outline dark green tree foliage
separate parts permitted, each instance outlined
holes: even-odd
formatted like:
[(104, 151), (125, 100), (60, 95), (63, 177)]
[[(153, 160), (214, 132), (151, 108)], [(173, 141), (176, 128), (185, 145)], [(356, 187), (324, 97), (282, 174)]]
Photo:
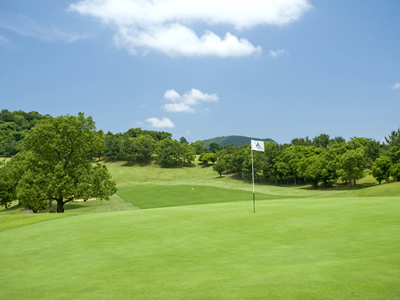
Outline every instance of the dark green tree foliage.
[(0, 166), (0, 205), (5, 207), (7, 209), (9, 205), (12, 201), (16, 199), (16, 193), (15, 184), (13, 180), (13, 174), (9, 164), (8, 166)]
[(195, 159), (196, 152), (195, 148), (190, 145), (186, 143), (184, 143), (182, 144), (183, 152), (183, 161), (184, 165), (189, 166), (192, 164)]
[(392, 131), (390, 135), (387, 137), (385, 137), (386, 142), (388, 147), (388, 152), (389, 156), (394, 164), (395, 164), (400, 161), (400, 129), (396, 130), (398, 131)]
[(390, 177), (392, 169), (392, 162), (391, 160), (388, 156), (382, 155), (380, 157), (376, 159), (372, 167), (372, 174), (375, 179), (381, 184), (382, 180), (388, 181)]
[(119, 155), (120, 158), (129, 162), (135, 162), (148, 163), (152, 161), (152, 156), (155, 152), (157, 145), (156, 141), (152, 137), (148, 135), (142, 135), (134, 139), (130, 137), (123, 139), (121, 149)]
[(397, 179), (398, 183), (400, 180), (400, 161), (399, 161), (395, 164), (393, 164), (390, 170), (391, 176), (396, 179)]
[(106, 159), (111, 160), (115, 160), (120, 158), (120, 153), (123, 139), (121, 134), (115, 134), (115, 135), (109, 131), (105, 136), (104, 147), (103, 152)]
[(200, 163), (201, 162), (207, 167), (209, 163), (214, 163), (216, 161), (217, 157), (215, 153), (202, 153), (199, 158)]
[(310, 146), (314, 143), (308, 138), (308, 136), (305, 138), (298, 138), (292, 139), (291, 144), (291, 145), (300, 146)]
[(34, 111), (27, 113), (23, 111), (17, 111), (11, 112), (4, 108), (0, 113), (0, 155), (10, 156), (14, 155), (19, 152), (21, 148), (21, 144), (24, 138), (30, 129), (40, 120), (45, 117)]
[(226, 164), (224, 159), (223, 158), (219, 158), (221, 159), (218, 159), (215, 165), (213, 165), (213, 171), (217, 172), (220, 176), (221, 177), (222, 177), (222, 173), (226, 171)]
[(335, 189), (337, 189), (337, 180), (339, 176), (338, 173), (342, 168), (341, 156), (346, 150), (344, 141), (343, 143), (332, 143), (328, 146), (327, 151), (323, 152), (322, 155), (324, 160), (326, 164), (325, 167), (328, 172), (329, 172), (330, 176), (330, 178), (334, 180), (335, 185)]
[(83, 112), (76, 116), (70, 116), (48, 117), (36, 125), (24, 139), (24, 161), (25, 171), (18, 183), (17, 190), (17, 196), (25, 207), (37, 211), (44, 208), (48, 200), (56, 200), (58, 213), (64, 212), (64, 204), (77, 199), (101, 198), (106, 199), (116, 192), (116, 186), (105, 166), (98, 164), (92, 165), (88, 159), (90, 152), (101, 150), (103, 146), (102, 136), (96, 132), (95, 124), (91, 117), (85, 118)]
[(182, 144), (176, 140), (166, 139), (162, 139), (158, 144), (158, 148), (156, 152), (157, 154), (157, 160), (161, 167), (183, 167), (186, 161), (187, 164), (190, 160), (190, 164), (194, 159), (193, 151), (191, 151), (186, 148), (186, 144)]
[(196, 154), (199, 155), (202, 153), (208, 152), (207, 151), (207, 149), (203, 142), (200, 140), (195, 141), (197, 142), (191, 143), (191, 146), (195, 148)]
[(209, 147), (209, 149), (212, 153), (216, 153), (221, 150), (221, 148), (219, 144), (215, 143), (211, 143)]
[(330, 142), (330, 136), (327, 134), (320, 134), (320, 135), (315, 137), (313, 140), (313, 144), (317, 147), (327, 148)]
[(188, 142), (185, 137), (181, 137), (180, 139), (180, 143), (184, 144), (188, 144)]
[(342, 168), (338, 172), (340, 177), (344, 180), (348, 181), (350, 186), (352, 180), (356, 186), (356, 180), (361, 179), (364, 175), (364, 170), (366, 162), (365, 161), (365, 153), (362, 148), (358, 148), (354, 150), (347, 150), (341, 157), (341, 162)]
[(277, 177), (278, 175), (275, 168), (274, 167), (274, 160), (279, 156), (282, 151), (282, 147), (278, 144), (273, 142), (264, 142), (265, 150), (263, 153), (263, 158), (261, 164), (261, 168), (265, 179), (268, 179), (272, 177), (275, 181), (275, 184), (277, 184)]
[(142, 130), (141, 128), (132, 128), (123, 134), (124, 137), (131, 137), (135, 138), (140, 136), (143, 135), (148, 135), (152, 137), (155, 141), (160, 141), (164, 139), (170, 139), (172, 138), (172, 134), (167, 132), (161, 131)]
[(369, 168), (373, 166), (372, 165), (376, 159), (380, 156), (382, 148), (379, 142), (376, 141), (369, 138), (365, 138), (355, 137), (348, 142), (346, 144), (347, 149), (363, 149), (365, 154), (365, 166)]

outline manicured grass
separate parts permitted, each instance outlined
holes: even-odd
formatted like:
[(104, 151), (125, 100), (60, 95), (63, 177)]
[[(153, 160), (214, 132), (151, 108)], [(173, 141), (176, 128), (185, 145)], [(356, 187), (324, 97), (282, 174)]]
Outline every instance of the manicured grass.
[(400, 220), (398, 216), (400, 205), (400, 197), (354, 198), (328, 199), (315, 198), (259, 201), (257, 214), (253, 214), (249, 201), (118, 212), (83, 214), (29, 225), (0, 232), (1, 247), (0, 252), (0, 276), (5, 279), (0, 285), (2, 299), (225, 299), (397, 299), (400, 294)]
[[(141, 209), (180, 206), (199, 204), (205, 204), (229, 202), (246, 201), (252, 202), (252, 192), (248, 191), (222, 188), (209, 186), (197, 185), (154, 185), (142, 184), (144, 185), (123, 186), (118, 189), (117, 194), (126, 202), (128, 202)], [(284, 196), (271, 195), (260, 193), (256, 193), (257, 202), (261, 200), (284, 198)]]
[[(0, 299), (261, 299), (398, 299), (400, 295), (400, 218), (400, 183), (394, 183), (360, 189), (339, 190), (320, 188), (316, 190), (306, 186), (280, 186), (256, 184), (257, 213), (252, 213), (252, 183), (232, 176), (220, 176), (210, 168), (188, 168), (164, 169), (154, 165), (144, 166), (125, 166), (121, 163), (107, 163), (108, 167), (119, 188), (117, 193), (108, 201), (98, 200), (65, 204), (65, 214), (22, 214), (23, 208), (18, 206), (0, 212), (0, 275), (3, 279), (0, 288)], [(364, 186), (374, 185), (368, 175), (359, 185)]]

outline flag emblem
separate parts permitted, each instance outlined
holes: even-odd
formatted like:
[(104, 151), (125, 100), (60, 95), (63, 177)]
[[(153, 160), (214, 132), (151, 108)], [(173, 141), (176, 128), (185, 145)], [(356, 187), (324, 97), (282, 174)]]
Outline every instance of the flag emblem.
[(264, 143), (263, 141), (251, 140), (251, 150), (259, 151), (264, 152)]

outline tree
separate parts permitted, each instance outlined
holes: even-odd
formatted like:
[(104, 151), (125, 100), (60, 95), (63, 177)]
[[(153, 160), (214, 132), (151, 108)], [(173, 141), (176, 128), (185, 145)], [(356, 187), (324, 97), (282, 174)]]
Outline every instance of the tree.
[(196, 154), (199, 155), (199, 154), (207, 152), (207, 148), (201, 140), (197, 140), (196, 142), (190, 144), (196, 149)]
[(383, 180), (387, 181), (389, 180), (391, 171), (392, 163), (391, 159), (388, 156), (382, 155), (380, 157), (376, 159), (372, 167), (372, 174), (375, 179), (381, 184), (382, 179)]
[(78, 116), (71, 116), (47, 117), (36, 125), (24, 139), (24, 173), (18, 183), (17, 188), (17, 196), (25, 207), (37, 211), (44, 208), (47, 200), (55, 200), (57, 204), (57, 213), (64, 213), (64, 204), (77, 199), (101, 198), (108, 200), (116, 191), (116, 185), (105, 166), (100, 164), (92, 165), (88, 159), (90, 151), (99, 151), (103, 146), (103, 137), (96, 132), (95, 123), (91, 117), (85, 118), (83, 113), (79, 113)]
[(291, 143), (292, 145), (301, 146), (308, 146), (312, 145), (312, 142), (308, 137), (307, 135), (306, 138), (296, 138), (292, 139)]
[(183, 162), (183, 148), (181, 143), (175, 140), (167, 139), (162, 139), (158, 144), (157, 155), (157, 159), (161, 167), (167, 167), (182, 166)]
[(306, 180), (310, 182), (314, 188), (318, 188), (318, 183), (322, 178), (324, 174), (324, 165), (322, 160), (320, 156), (318, 155), (314, 155), (306, 158), (302, 158), (299, 163), (298, 171), (305, 179)]
[(274, 159), (278, 157), (281, 152), (281, 146), (273, 142), (265, 142), (265, 151), (263, 152), (263, 156), (261, 168), (262, 169), (264, 178), (267, 179), (271, 177), (273, 177), (275, 181), (276, 186), (277, 184), (277, 175), (275, 171), (274, 164)]
[(183, 153), (183, 159), (184, 165), (185, 165), (189, 166), (195, 159), (195, 155), (196, 153), (195, 148), (190, 145), (186, 143), (184, 143), (183, 145), (182, 143)]
[(214, 153), (204, 153), (199, 157), (199, 161), (203, 163), (207, 167), (209, 162), (215, 162), (216, 160), (216, 154)]
[(138, 147), (136, 138), (128, 137), (123, 140), (121, 144), (120, 152), (119, 153), (119, 157), (123, 160), (130, 162), (136, 161), (137, 159), (137, 149)]
[(2, 166), (4, 167), (0, 167), (0, 205), (4, 205), (7, 210), (9, 204), (14, 200), (16, 199), (16, 195), (15, 186), (13, 183), (12, 179), (12, 175), (10, 171), (10, 168), (6, 166)]
[(332, 179), (334, 179), (335, 185), (335, 189), (337, 189), (337, 180), (339, 176), (338, 173), (342, 168), (341, 161), (341, 156), (346, 150), (344, 141), (343, 143), (336, 143), (336, 142), (330, 144), (327, 149), (322, 155), (326, 163), (326, 169), (329, 173)]
[(351, 180), (355, 181), (354, 182), (354, 187), (356, 184), (356, 180), (361, 179), (364, 175), (365, 159), (366, 161), (364, 149), (359, 148), (354, 150), (348, 150), (340, 157), (342, 169), (338, 171), (339, 176), (344, 180), (348, 180), (351, 186)]
[(218, 159), (215, 165), (213, 165), (213, 171), (217, 172), (220, 176), (221, 177), (222, 177), (222, 173), (226, 170), (226, 165), (224, 159)]
[(327, 147), (330, 142), (330, 136), (327, 134), (320, 134), (320, 135), (315, 137), (313, 140), (313, 144), (318, 147), (328, 148)]
[(180, 139), (180, 143), (183, 144), (188, 144), (188, 142), (186, 138), (182, 136)]
[(211, 143), (209, 146), (209, 148), (212, 153), (216, 153), (221, 150), (221, 148), (219, 144), (214, 142), (215, 143)]
[(399, 183), (400, 180), (400, 161), (398, 162), (397, 163), (392, 165), (390, 172), (392, 177), (396, 178)]
[(105, 135), (104, 150), (104, 155), (107, 159), (112, 160), (117, 159), (120, 157), (120, 153), (122, 142), (122, 138), (121, 134), (117, 134), (115, 135), (111, 132), (110, 131)]

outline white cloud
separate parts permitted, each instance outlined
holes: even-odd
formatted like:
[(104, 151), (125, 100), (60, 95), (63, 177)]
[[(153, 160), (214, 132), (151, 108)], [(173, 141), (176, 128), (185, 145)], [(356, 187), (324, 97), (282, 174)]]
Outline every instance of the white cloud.
[(400, 83), (396, 83), (391, 86), (391, 87), (394, 91), (395, 90), (400, 88)]
[(115, 43), (119, 47), (126, 47), (134, 55), (137, 48), (149, 49), (153, 49), (171, 56), (181, 55), (184, 56), (208, 56), (227, 57), (231, 56), (236, 57), (250, 55), (254, 53), (262, 53), (261, 46), (254, 47), (247, 39), (239, 39), (228, 32), (222, 39), (211, 31), (207, 31), (199, 38), (193, 30), (177, 23), (164, 26), (154, 26), (144, 31), (133, 28), (120, 28), (114, 38)]
[(173, 112), (187, 112), (194, 113), (195, 111), (192, 106), (199, 104), (201, 102), (217, 102), (220, 98), (215, 94), (210, 94), (204, 93), (197, 89), (191, 89), (191, 91), (184, 93), (186, 94), (181, 95), (172, 89), (165, 92), (164, 94), (164, 98), (175, 103), (168, 103), (163, 106), (166, 111)]
[(145, 121), (151, 123), (151, 126), (157, 128), (174, 128), (175, 126), (170, 119), (166, 118), (161, 119), (155, 118), (152, 117), (152, 118), (145, 119), (147, 120)]
[(273, 51), (274, 50), (269, 50), (268, 53), (271, 57), (276, 58), (283, 54), (288, 54), (289, 52), (284, 49), (280, 49)]
[(186, 104), (181, 102), (182, 103), (174, 103), (166, 104), (163, 106), (166, 111), (173, 112), (183, 112), (194, 113), (195, 111), (195, 110)]
[(307, 0), (180, 0), (83, 0), (70, 5), (69, 9), (83, 15), (92, 16), (98, 19), (115, 30), (114, 40), (117, 46), (126, 47), (133, 55), (140, 49), (146, 50), (151, 49), (162, 52), (168, 55), (201, 56), (217, 56), (221, 57), (250, 55), (261, 52), (261, 47), (252, 45), (247, 39), (239, 38), (228, 32), (222, 38), (209, 30), (207, 30), (199, 37), (191, 27), (194, 23), (204, 23), (209, 25), (226, 24), (240, 30), (266, 24), (280, 26), (299, 20), (302, 15), (312, 7)]
[(79, 35), (65, 32), (61, 31), (54, 27), (48, 28), (41, 26), (36, 22), (30, 18), (26, 16), (21, 14), (17, 15), (6, 13), (0, 13), (0, 27), (10, 30), (24, 36), (30, 37), (44, 41), (50, 42), (51, 41), (56, 41), (73, 42), (77, 40), (86, 38), (86, 35)]

